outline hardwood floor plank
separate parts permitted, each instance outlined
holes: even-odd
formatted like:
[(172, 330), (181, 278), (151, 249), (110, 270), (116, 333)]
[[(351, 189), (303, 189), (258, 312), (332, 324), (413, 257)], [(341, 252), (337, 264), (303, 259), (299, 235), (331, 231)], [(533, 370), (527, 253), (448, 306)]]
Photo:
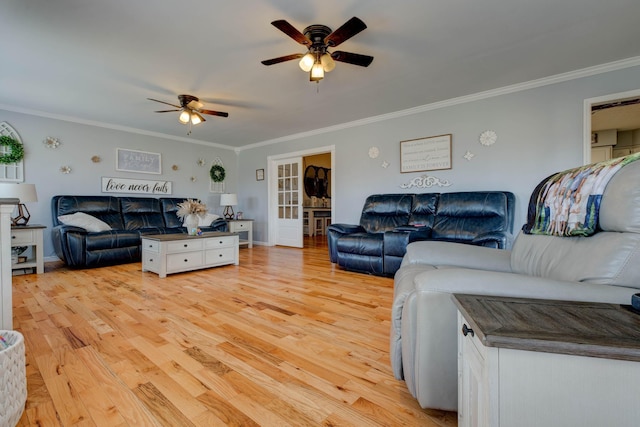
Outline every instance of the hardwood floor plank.
[(171, 275), (162, 280), (154, 273), (142, 272), (140, 262), (88, 270), (69, 270), (60, 263), (46, 263), (44, 275), (29, 274), (14, 277), (14, 325), (25, 337), (28, 394), (26, 410), (18, 426), (154, 426), (381, 426), (416, 425), (447, 427), (457, 426), (456, 413), (421, 409), (402, 381), (394, 380), (389, 363), (389, 337), (393, 279), (344, 271), (329, 262), (324, 235), (305, 239), (305, 249), (257, 246), (240, 250), (240, 264)]

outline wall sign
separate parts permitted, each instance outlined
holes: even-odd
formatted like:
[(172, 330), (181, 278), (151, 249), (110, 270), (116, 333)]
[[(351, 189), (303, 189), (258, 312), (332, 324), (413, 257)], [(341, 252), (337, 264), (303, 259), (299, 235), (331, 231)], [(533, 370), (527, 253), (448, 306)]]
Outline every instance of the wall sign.
[(415, 172), (436, 170), (451, 169), (451, 134), (445, 134), (431, 137), (402, 141), (400, 143), (401, 173)]
[(116, 171), (122, 171), (155, 174), (161, 174), (161, 154), (149, 152), (117, 148), (116, 163)]
[(101, 191), (104, 193), (121, 193), (144, 194), (163, 194), (168, 195), (172, 194), (172, 181), (166, 181), (144, 180), (109, 177), (102, 177), (102, 186)]

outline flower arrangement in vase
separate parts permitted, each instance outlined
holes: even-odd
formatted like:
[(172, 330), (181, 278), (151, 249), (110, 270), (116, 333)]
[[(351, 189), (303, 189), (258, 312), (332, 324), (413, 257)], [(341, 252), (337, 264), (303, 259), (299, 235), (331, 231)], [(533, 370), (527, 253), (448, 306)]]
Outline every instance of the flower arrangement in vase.
[(198, 231), (198, 217), (203, 217), (207, 212), (207, 208), (205, 204), (193, 199), (188, 199), (176, 205), (179, 207), (176, 214), (183, 222), (189, 235), (196, 235)]

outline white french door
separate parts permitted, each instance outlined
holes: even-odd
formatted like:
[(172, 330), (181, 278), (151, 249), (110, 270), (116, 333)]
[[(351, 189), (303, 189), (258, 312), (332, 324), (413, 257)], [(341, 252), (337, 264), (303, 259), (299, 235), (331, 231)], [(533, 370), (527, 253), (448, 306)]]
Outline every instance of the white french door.
[(277, 199), (276, 237), (275, 241), (275, 245), (289, 246), (303, 248), (303, 242), (302, 173), (302, 157), (296, 157), (276, 161), (275, 164), (276, 179), (275, 180)]

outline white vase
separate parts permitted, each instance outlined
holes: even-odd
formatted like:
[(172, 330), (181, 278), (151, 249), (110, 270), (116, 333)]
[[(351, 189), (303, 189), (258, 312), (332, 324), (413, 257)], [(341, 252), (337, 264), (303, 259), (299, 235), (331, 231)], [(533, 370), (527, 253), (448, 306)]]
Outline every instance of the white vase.
[(189, 214), (185, 219), (184, 224), (187, 229), (187, 231), (188, 235), (192, 235), (192, 236), (197, 234), (198, 224), (198, 216), (195, 214)]

